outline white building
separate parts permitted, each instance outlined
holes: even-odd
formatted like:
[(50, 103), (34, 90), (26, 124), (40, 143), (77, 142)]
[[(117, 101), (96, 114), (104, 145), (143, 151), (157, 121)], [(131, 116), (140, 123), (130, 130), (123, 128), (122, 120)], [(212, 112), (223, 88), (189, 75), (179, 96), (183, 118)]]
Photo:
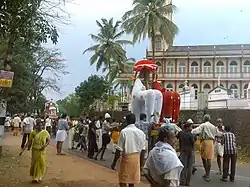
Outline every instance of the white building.
[(248, 95), (247, 98), (243, 98), (235, 97), (235, 94), (232, 93), (231, 90), (225, 88), (221, 86), (217, 86), (213, 89), (207, 93), (198, 93), (198, 97), (199, 98), (195, 99), (195, 92), (193, 87), (189, 88), (188, 86), (184, 86), (184, 89), (180, 93), (181, 102), (180, 107), (181, 110), (197, 110), (206, 108), (211, 109), (250, 109), (250, 83), (249, 86), (247, 90)]
[(221, 86), (217, 86), (208, 93), (208, 101), (207, 99), (208, 104), (208, 108), (211, 109), (223, 108), (227, 108), (228, 104), (229, 103), (227, 103), (230, 98), (230, 96), (228, 92), (228, 89), (225, 88)]
[[(218, 86), (216, 87), (208, 93), (208, 98), (207, 103), (208, 109), (219, 109), (223, 108), (230, 109), (250, 109), (250, 97), (247, 96), (247, 98), (242, 98), (236, 97), (235, 93), (232, 93), (231, 90), (225, 88), (220, 86)], [(248, 86), (247, 91), (248, 93), (250, 89), (250, 88)]]

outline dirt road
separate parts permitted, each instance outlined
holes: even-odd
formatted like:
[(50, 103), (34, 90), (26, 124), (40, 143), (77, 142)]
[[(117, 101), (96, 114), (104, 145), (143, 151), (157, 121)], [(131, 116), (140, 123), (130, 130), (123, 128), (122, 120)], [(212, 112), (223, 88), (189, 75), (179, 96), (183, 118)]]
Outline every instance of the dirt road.
[[(4, 141), (4, 157), (0, 159), (0, 187), (31, 187), (35, 186), (42, 187), (118, 187), (118, 181), (117, 172), (110, 169), (104, 166), (110, 166), (110, 161), (113, 156), (108, 150), (106, 157), (106, 162), (102, 163), (99, 161), (87, 161), (85, 156), (80, 157), (75, 155), (57, 156), (54, 147), (48, 147), (47, 151), (48, 155), (48, 169), (42, 184), (34, 185), (30, 183), (31, 179), (29, 176), (30, 154), (28, 151), (21, 157), (19, 157), (21, 137), (13, 137), (10, 135), (6, 135)], [(229, 187), (249, 187), (250, 176), (247, 173), (250, 169), (245, 170), (243, 166), (239, 166), (237, 174), (235, 183), (224, 183), (219, 180), (221, 176), (217, 176), (214, 171), (211, 174), (212, 180), (209, 184), (202, 179), (203, 169), (199, 169), (192, 179), (192, 187), (199, 187), (201, 186), (206, 187), (212, 186)], [(135, 187), (149, 187), (149, 185), (143, 182)]]
[[(54, 147), (48, 147), (47, 151), (48, 155), (47, 159), (48, 167), (43, 183), (34, 186), (42, 187), (84, 187), (113, 187), (118, 186), (117, 184), (118, 180), (116, 172), (104, 167), (80, 158), (76, 156), (69, 155), (63, 156), (57, 156)], [(31, 179), (29, 176), (30, 152), (26, 151), (20, 158), (18, 155), (20, 151), (20, 137), (14, 137), (10, 135), (6, 135), (4, 141), (4, 157), (0, 159), (0, 187), (30, 187), (35, 185), (30, 183)], [(145, 187), (150, 185), (141, 183), (138, 187)]]

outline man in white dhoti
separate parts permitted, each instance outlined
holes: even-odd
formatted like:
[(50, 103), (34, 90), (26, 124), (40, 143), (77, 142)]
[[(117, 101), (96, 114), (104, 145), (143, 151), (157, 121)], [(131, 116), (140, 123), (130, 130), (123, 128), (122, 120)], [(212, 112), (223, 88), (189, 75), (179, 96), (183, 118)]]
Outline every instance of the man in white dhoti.
[(69, 128), (68, 123), (66, 119), (67, 115), (66, 114), (62, 114), (62, 115), (58, 122), (58, 129), (56, 135), (56, 139), (57, 143), (56, 148), (57, 146), (57, 155), (65, 155), (63, 154), (62, 153), (62, 146), (64, 141), (66, 140), (67, 136), (67, 130), (69, 130)]
[(122, 129), (120, 135), (116, 150), (115, 156), (112, 163), (111, 168), (114, 169), (119, 158), (120, 158), (120, 168), (118, 176), (119, 176), (119, 183), (120, 187), (128, 187), (126, 186), (132, 187), (140, 182), (140, 167), (141, 151), (145, 149), (145, 145), (146, 137), (143, 131), (136, 127), (134, 124), (136, 120), (135, 114), (131, 113), (126, 116), (126, 125), (124, 129)]
[(45, 131), (46, 129), (49, 133), (50, 134), (51, 134), (52, 124), (52, 120), (48, 117), (50, 116), (47, 116), (45, 122)]
[(101, 116), (98, 120), (96, 116), (96, 120), (97, 120), (95, 124), (96, 128), (96, 141), (98, 149), (98, 150), (101, 149), (102, 145), (102, 130), (101, 121), (102, 123), (101, 119), (102, 119)]

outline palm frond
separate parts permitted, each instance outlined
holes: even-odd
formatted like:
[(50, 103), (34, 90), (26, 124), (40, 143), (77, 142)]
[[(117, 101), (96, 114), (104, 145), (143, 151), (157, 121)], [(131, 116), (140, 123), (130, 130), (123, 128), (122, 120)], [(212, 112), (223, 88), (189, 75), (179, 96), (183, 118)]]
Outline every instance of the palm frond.
[(175, 5), (169, 4), (164, 4), (166, 5), (157, 8), (156, 11), (162, 14), (163, 15), (165, 15), (167, 17), (172, 14), (177, 10), (177, 7)]
[(103, 26), (97, 19), (96, 21), (96, 25), (97, 23), (98, 27), (103, 28)]
[(91, 56), (90, 61), (90, 65), (92, 65), (98, 60), (99, 56), (99, 54), (95, 53)]
[(111, 18), (108, 22), (109, 25), (113, 25), (113, 18)]
[(163, 21), (165, 22), (161, 25), (160, 29), (159, 29), (162, 34), (163, 39), (168, 43), (170, 44), (172, 43), (174, 38), (179, 31), (178, 27), (170, 20), (167, 18), (163, 16), (159, 16), (159, 21)]
[(120, 21), (116, 21), (115, 26), (114, 24), (114, 28), (118, 28), (122, 22)]
[(133, 10), (128, 10), (130, 11), (125, 12), (123, 16), (122, 15), (122, 20), (125, 21), (126, 20), (133, 15)]
[(99, 56), (99, 57), (96, 63), (96, 71), (99, 71), (103, 64), (103, 60), (104, 56)]
[(117, 43), (121, 45), (131, 45), (134, 43), (132, 41), (126, 40), (116, 40), (116, 44)]
[(101, 45), (99, 44), (92, 46), (83, 51), (83, 55), (87, 52), (96, 51), (96, 49)]
[(93, 34), (90, 34), (91, 39), (95, 41), (96, 42), (102, 42), (103, 41), (103, 37), (102, 39), (101, 37), (97, 35), (97, 36)]
[(118, 39), (125, 34), (127, 33), (125, 32), (127, 31), (124, 30), (120, 31), (120, 32), (115, 34), (113, 39)]
[(116, 91), (120, 85), (120, 84), (119, 80), (115, 79), (112, 84), (113, 84), (113, 87)]
[(103, 18), (101, 18), (101, 20), (103, 24), (103, 25), (107, 25), (108, 23), (107, 19)]
[(138, 4), (133, 8), (133, 12), (131, 12), (135, 15), (143, 13), (147, 13), (149, 11), (149, 7), (148, 7), (144, 5)]
[(102, 69), (102, 73), (106, 72), (108, 68), (109, 67), (104, 66)]

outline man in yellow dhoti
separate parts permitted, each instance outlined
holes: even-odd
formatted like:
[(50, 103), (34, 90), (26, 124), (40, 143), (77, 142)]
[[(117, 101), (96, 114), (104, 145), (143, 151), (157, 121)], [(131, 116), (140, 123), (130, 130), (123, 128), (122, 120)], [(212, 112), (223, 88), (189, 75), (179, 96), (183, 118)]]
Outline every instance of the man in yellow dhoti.
[(31, 146), (32, 144), (32, 154), (30, 171), (30, 175), (32, 178), (33, 179), (32, 182), (37, 183), (41, 182), (42, 179), (45, 173), (46, 167), (46, 153), (45, 149), (49, 144), (50, 140), (50, 136), (48, 132), (49, 131), (44, 130), (44, 125), (41, 121), (41, 119), (37, 119), (35, 129), (30, 134), (29, 142), (27, 143), (20, 154), (20, 156), (22, 155), (26, 148)]
[(18, 136), (19, 130), (21, 125), (21, 121), (22, 122), (20, 117), (17, 115), (16, 114), (12, 122), (13, 126), (13, 136)]
[(140, 181), (140, 157), (141, 151), (145, 150), (145, 147), (146, 137), (143, 131), (139, 129), (134, 125), (135, 123), (135, 113), (134, 115), (133, 113), (126, 116), (126, 122), (127, 126), (123, 129), (121, 130), (120, 135), (116, 149), (115, 157), (111, 166), (112, 169), (115, 169), (115, 165), (121, 154), (120, 168), (119, 175), (119, 181), (120, 187), (125, 187), (129, 184), (129, 187), (134, 187), (134, 184), (138, 184)]
[(210, 115), (206, 114), (205, 116), (204, 114), (204, 123), (192, 130), (192, 133), (200, 136), (200, 151), (203, 164), (205, 170), (205, 174), (203, 176), (204, 179), (209, 182), (210, 180), (211, 161), (214, 155), (214, 145), (215, 137), (218, 136), (222, 136), (222, 134), (214, 125), (210, 123), (211, 118)]

